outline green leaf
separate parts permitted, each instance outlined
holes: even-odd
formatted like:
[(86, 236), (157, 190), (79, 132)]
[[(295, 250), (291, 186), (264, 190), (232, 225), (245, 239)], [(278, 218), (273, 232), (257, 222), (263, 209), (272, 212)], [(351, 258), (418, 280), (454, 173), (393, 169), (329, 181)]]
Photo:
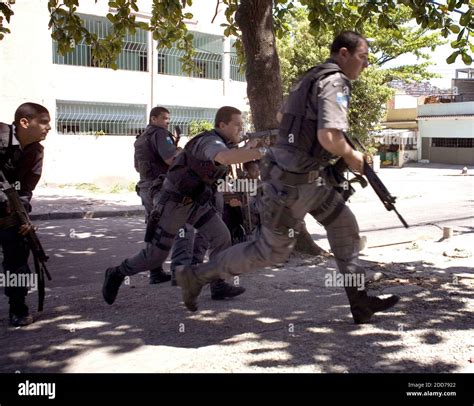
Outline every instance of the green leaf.
[(462, 15), (459, 21), (462, 26), (466, 26), (472, 22), (472, 15), (471, 11), (469, 11)]
[(115, 23), (116, 19), (116, 18), (113, 14), (109, 13), (106, 16), (107, 19), (113, 24)]
[(472, 57), (466, 53), (463, 53), (462, 55), (462, 59), (465, 64), (467, 65), (471, 65), (472, 61)]
[(449, 65), (450, 64), (454, 63), (456, 59), (459, 54), (459, 52), (457, 51), (453, 53), (446, 59), (446, 61)]
[(458, 34), (460, 31), (460, 27), (457, 25), (453, 24), (449, 26), (449, 28), (453, 33)]
[(147, 30), (149, 29), (149, 25), (147, 23), (143, 22), (138, 22), (137, 21), (136, 26), (139, 28), (143, 30)]

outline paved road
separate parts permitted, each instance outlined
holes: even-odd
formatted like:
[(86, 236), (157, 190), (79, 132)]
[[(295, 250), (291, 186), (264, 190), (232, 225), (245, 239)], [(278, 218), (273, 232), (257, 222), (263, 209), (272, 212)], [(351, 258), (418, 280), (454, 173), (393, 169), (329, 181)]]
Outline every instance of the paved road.
[[(352, 322), (343, 289), (325, 287), (325, 275), (335, 269), (333, 261), (320, 258), (294, 258), (283, 267), (276, 267), (242, 276), (241, 283), (249, 289), (244, 295), (231, 301), (211, 302), (208, 288), (202, 293), (199, 313), (191, 314), (181, 304), (179, 289), (169, 285), (149, 286), (146, 274), (135, 276), (122, 290), (114, 306), (104, 304), (100, 291), (104, 269), (142, 248), (143, 220), (137, 217), (50, 221), (39, 222), (43, 243), (51, 257), (49, 265), (54, 279), (48, 286), (45, 310), (34, 324), (24, 329), (7, 328), (7, 300), (0, 300), (0, 372), (9, 372), (294, 372), (450, 372), (473, 371), (469, 360), (473, 355), (472, 334), (474, 301), (472, 258), (456, 259), (443, 256), (443, 252), (459, 247), (472, 248), (472, 217), (458, 212), (472, 203), (471, 177), (445, 177), (444, 173), (426, 175), (426, 183), (421, 183), (417, 169), (412, 182), (401, 187), (397, 175), (407, 171), (383, 171), (389, 189), (400, 196), (400, 210), (411, 224), (431, 222), (443, 225), (449, 217), (458, 234), (452, 241), (436, 242), (441, 233), (437, 226), (415, 227), (409, 230), (418, 241), (413, 244), (370, 249), (363, 258), (368, 268), (384, 272), (387, 280), (372, 288), (378, 293), (400, 293), (403, 299), (393, 312), (376, 316), (374, 325), (356, 326)], [(360, 194), (353, 204), (363, 230), (368, 228), (369, 246), (385, 241), (396, 242), (407, 237), (405, 229), (397, 228), (397, 220), (373, 199)], [(444, 192), (430, 188), (430, 184), (443, 185)], [(316, 235), (319, 231), (310, 225), (310, 231)], [(36, 293), (28, 298), (32, 304)]]

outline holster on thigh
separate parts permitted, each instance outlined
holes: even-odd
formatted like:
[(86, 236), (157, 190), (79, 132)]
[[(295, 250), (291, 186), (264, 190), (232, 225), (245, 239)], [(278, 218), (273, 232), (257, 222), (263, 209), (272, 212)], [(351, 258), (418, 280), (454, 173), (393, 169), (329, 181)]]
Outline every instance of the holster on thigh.
[(334, 221), (344, 208), (345, 202), (342, 196), (335, 189), (331, 188), (327, 196), (318, 207), (314, 210), (309, 213), (314, 217), (325, 227), (329, 225), (333, 221)]
[(286, 234), (290, 228), (296, 231), (299, 229), (301, 222), (293, 216), (291, 209), (291, 205), (297, 200), (298, 196), (297, 189), (292, 187), (286, 187), (279, 191), (277, 198), (267, 197), (263, 198), (262, 217), (262, 225), (270, 229), (279, 234)]

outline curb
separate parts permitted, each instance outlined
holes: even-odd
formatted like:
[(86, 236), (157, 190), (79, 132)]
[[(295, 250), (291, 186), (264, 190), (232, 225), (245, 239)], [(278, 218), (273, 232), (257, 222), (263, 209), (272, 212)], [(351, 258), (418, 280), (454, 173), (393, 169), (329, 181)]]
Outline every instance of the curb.
[(41, 220), (39, 221), (48, 220), (54, 220), (77, 219), (104, 218), (113, 217), (125, 217), (144, 216), (145, 210), (143, 209), (133, 209), (129, 210), (113, 210), (82, 211), (62, 212), (40, 213), (36, 214), (32, 214), (29, 216), (31, 220)]

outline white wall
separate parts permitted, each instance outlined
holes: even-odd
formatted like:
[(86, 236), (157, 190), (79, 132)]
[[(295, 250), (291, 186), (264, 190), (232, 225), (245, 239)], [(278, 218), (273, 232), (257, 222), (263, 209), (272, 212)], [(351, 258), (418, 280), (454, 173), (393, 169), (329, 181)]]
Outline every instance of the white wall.
[[(42, 183), (68, 183), (99, 182), (114, 177), (113, 183), (124, 183), (136, 180), (138, 176), (133, 167), (133, 147), (134, 137), (116, 136), (93, 137), (56, 134), (55, 121), (56, 100), (141, 104), (146, 104), (148, 111), (155, 105), (172, 105), (194, 107), (219, 108), (224, 105), (232, 105), (244, 111), (249, 110), (246, 94), (246, 83), (228, 80), (224, 81), (163, 75), (154, 73), (52, 64), (52, 34), (48, 27), (49, 18), (47, 6), (48, 0), (24, 0), (15, 2), (13, 9), (15, 13), (9, 26), (11, 30), (0, 43), (0, 121), (11, 123), (15, 109), (22, 103), (29, 101), (42, 104), (50, 110), (53, 128), (45, 142), (45, 159)], [(190, 11), (194, 14), (188, 29), (222, 35), (224, 30), (220, 25), (225, 19), (222, 4), (215, 22), (211, 24), (216, 5), (206, 0), (195, 0)], [(85, 14), (105, 16), (109, 11), (108, 0), (81, 1), (78, 11)], [(147, 10), (151, 10), (151, 0), (143, 0), (139, 2), (141, 19), (147, 18)], [(156, 72), (156, 60), (153, 60), (153, 67)], [(156, 48), (156, 41), (151, 45)]]
[(54, 96), (50, 91), (54, 78), (53, 73), (50, 69), (52, 58), (52, 46), (51, 33), (48, 29), (48, 19), (47, 0), (30, 0), (28, 1), (17, 1), (13, 6), (14, 15), (12, 16), (11, 21), (7, 26), (11, 31), (0, 43), (0, 121), (12, 122), (15, 109), (21, 104), (28, 101), (42, 104), (54, 111)]
[(137, 182), (139, 177), (134, 168), (134, 149), (133, 144), (136, 138), (132, 136), (100, 136), (60, 134), (52, 133), (43, 141), (45, 156), (42, 179), (39, 184), (63, 184), (94, 183), (100, 186), (121, 184), (123, 187), (131, 182)]

